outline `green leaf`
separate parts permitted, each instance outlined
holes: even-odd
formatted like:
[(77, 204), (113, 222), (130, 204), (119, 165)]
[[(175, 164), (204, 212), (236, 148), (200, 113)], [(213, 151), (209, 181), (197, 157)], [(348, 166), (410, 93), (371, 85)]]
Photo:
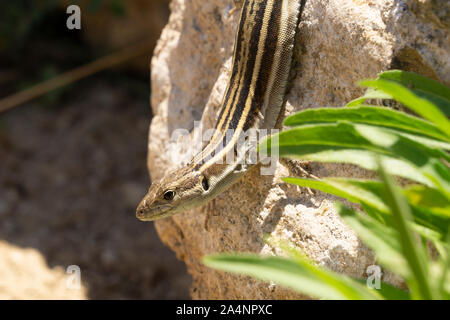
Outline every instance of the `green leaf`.
[(349, 102), (346, 106), (347, 107), (356, 107), (363, 104), (366, 100), (371, 99), (391, 99), (393, 98), (389, 95), (379, 90), (371, 89), (373, 88), (368, 88), (363, 96), (353, 100)]
[[(387, 200), (382, 192), (383, 188), (383, 184), (377, 181), (339, 178), (330, 178), (319, 180), (321, 181), (302, 178), (284, 178), (283, 181), (301, 186), (315, 189), (332, 194), (336, 196), (344, 198), (352, 202), (362, 205), (364, 209), (370, 216), (386, 225), (391, 225), (391, 216), (389, 208), (386, 204)], [(411, 226), (423, 236), (434, 241), (443, 241), (450, 223), (450, 218), (423, 206), (412, 205), (414, 220), (415, 223)]]
[(352, 202), (365, 205), (376, 209), (384, 213), (388, 212), (389, 208), (385, 204), (380, 196), (380, 190), (381, 186), (379, 182), (368, 180), (361, 180), (341, 178), (329, 178), (320, 180), (316, 180), (301, 178), (288, 177), (281, 179), (285, 182), (301, 186), (319, 190), (323, 192), (329, 193), (339, 197), (345, 198)]
[[(382, 299), (391, 300), (411, 300), (411, 298), (409, 292), (398, 288), (393, 286), (388, 283), (384, 282), (380, 282), (380, 288), (374, 289), (372, 290), (377, 290), (377, 292), (384, 298)], [(360, 283), (367, 285), (367, 280), (359, 280)]]
[(449, 278), (450, 272), (450, 227), (447, 232), (446, 247), (442, 248), (441, 252), (441, 275), (439, 283), (439, 289), (445, 299), (450, 299), (450, 276)]
[(430, 148), (435, 149), (450, 150), (450, 144), (446, 142), (440, 141), (442, 140), (437, 140), (414, 134), (411, 134), (395, 130), (396, 131), (392, 131), (393, 133), (398, 134), (408, 139), (424, 145)]
[[(421, 163), (428, 162), (430, 158), (441, 158), (450, 161), (450, 156), (445, 152), (437, 148), (430, 147), (399, 134), (395, 131), (373, 126), (359, 124), (355, 124), (354, 129), (358, 132), (360, 136), (366, 139), (375, 146), (382, 148), (387, 148), (391, 154), (404, 159), (410, 161), (419, 167)], [(414, 153), (421, 152), (422, 154), (418, 155)]]
[(448, 117), (450, 116), (450, 100), (447, 100), (443, 98), (428, 92), (425, 92), (421, 90), (417, 89), (413, 89), (412, 91), (418, 96), (424, 99), (428, 100), (438, 107), (441, 111), (442, 113)]
[(412, 221), (412, 215), (411, 210), (406, 200), (393, 184), (392, 179), (386, 172), (380, 161), (380, 174), (384, 183), (387, 203), (391, 209), (396, 230), (398, 230), (398, 240), (401, 245), (403, 255), (408, 260), (408, 264), (411, 271), (411, 275), (404, 277), (412, 291), (413, 298), (429, 299), (438, 298), (435, 293), (432, 287), (432, 282), (429, 280), (428, 267), (425, 253), (422, 246), (418, 243), (418, 239), (411, 230), (408, 225), (408, 221)]
[[(285, 156), (298, 159), (322, 162), (347, 163), (356, 165), (369, 170), (376, 170), (377, 168), (376, 162), (374, 159), (374, 153), (370, 151), (354, 149), (336, 148), (318, 145), (316, 146), (306, 146), (302, 147), (302, 151), (297, 154), (289, 153), (289, 150), (285, 150), (286, 154)], [(423, 174), (414, 166), (408, 162), (386, 156), (381, 156), (388, 169), (391, 174), (410, 179), (429, 186), (433, 186), (435, 184)]]
[(406, 196), (411, 204), (422, 207), (426, 207), (430, 210), (435, 211), (437, 215), (450, 218), (450, 199), (444, 194), (437, 189), (433, 189), (420, 185), (414, 185), (406, 188), (404, 191), (405, 196)]
[(337, 211), (341, 216), (347, 225), (348, 225), (357, 233), (359, 238), (369, 247), (374, 251), (380, 264), (404, 278), (409, 277), (411, 273), (408, 264), (401, 251), (401, 247), (398, 240), (397, 231), (362, 213), (346, 207), (339, 203), (336, 203), (335, 206)]
[(268, 144), (267, 151), (270, 155), (273, 149), (281, 156), (315, 161), (338, 162), (345, 162), (357, 164), (368, 169), (374, 169), (373, 154), (380, 154), (388, 163), (389, 172), (430, 185), (435, 185), (445, 190), (450, 190), (450, 179), (446, 179), (445, 172), (437, 163), (439, 158), (450, 160), (449, 155), (440, 149), (428, 147), (389, 130), (372, 126), (340, 122), (336, 124), (323, 124), (305, 125), (287, 130), (273, 136), (261, 143), (260, 147)]
[[(398, 70), (389, 70), (378, 75), (378, 79), (388, 80), (396, 82), (407, 88), (409, 88), (414, 94), (431, 102), (439, 108), (446, 116), (450, 116), (450, 89), (444, 85), (434, 80), (427, 78), (415, 73)], [(366, 92), (363, 96), (352, 101), (347, 104), (348, 107), (353, 107), (361, 105), (368, 99), (394, 99), (391, 95), (382, 91), (372, 88), (368, 88)]]
[(444, 85), (439, 82), (429, 78), (423, 76), (416, 73), (399, 70), (390, 70), (380, 73), (378, 76), (379, 79), (391, 80), (399, 83), (406, 87), (414, 90), (417, 89), (429, 93), (433, 94), (449, 101), (450, 101), (450, 89)]
[(359, 82), (360, 85), (374, 88), (382, 91), (392, 96), (392, 98), (398, 101), (426, 119), (427, 119), (433, 123), (444, 133), (450, 138), (450, 123), (445, 115), (440, 110), (437, 106), (428, 100), (422, 98), (400, 84), (389, 80), (378, 79), (376, 80), (366, 80)]
[(384, 127), (393, 128), (404, 131), (423, 135), (446, 141), (450, 141), (436, 126), (429, 122), (419, 118), (384, 107), (366, 106), (351, 108), (321, 108), (305, 110), (288, 117), (284, 120), (284, 125), (289, 126), (297, 126), (307, 124), (327, 123), (341, 121), (346, 121), (376, 125)]
[[(369, 289), (369, 292), (367, 292), (368, 287), (367, 282), (362, 279), (347, 278), (348, 277), (319, 267), (310, 260), (307, 256), (297, 249), (282, 240), (280, 241), (274, 241), (270, 236), (267, 242), (274, 247), (279, 247), (288, 254), (290, 258), (296, 261), (300, 265), (315, 275), (320, 280), (329, 285), (341, 288), (344, 292), (348, 292), (348, 295), (353, 295), (356, 290), (356, 294), (362, 297), (373, 294), (373, 289)], [(381, 288), (377, 289), (376, 294), (380, 294), (384, 299), (405, 299), (409, 298), (409, 294), (406, 292), (393, 287), (385, 283), (381, 283)], [(358, 283), (362, 284), (365, 286), (363, 287), (358, 286)], [(352, 281), (356, 279), (356, 283)]]
[(416, 223), (425, 228), (420, 229), (416, 229), (416, 232), (429, 239), (435, 241), (444, 241), (448, 228), (450, 224), (450, 220), (448, 216), (443, 215), (439, 210), (433, 210), (427, 207), (415, 206), (411, 206), (411, 210)]
[[(293, 261), (284, 258), (276, 257), (268, 257), (262, 258), (256, 255), (248, 255), (224, 254), (223, 255), (204, 257), (203, 261), (206, 265), (221, 270), (241, 274), (245, 274), (266, 281), (272, 281), (300, 292), (302, 292), (310, 296), (328, 299), (342, 299), (349, 298), (342, 294), (339, 290), (321, 282), (316, 280), (309, 271), (306, 270)], [(359, 297), (350, 297), (354, 299)]]

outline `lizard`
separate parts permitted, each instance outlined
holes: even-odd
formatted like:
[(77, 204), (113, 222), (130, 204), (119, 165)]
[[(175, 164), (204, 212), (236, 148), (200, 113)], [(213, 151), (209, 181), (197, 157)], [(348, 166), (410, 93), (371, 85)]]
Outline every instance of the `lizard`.
[[(238, 142), (246, 130), (255, 129), (271, 129), (277, 126), (282, 115), (292, 71), (295, 39), (305, 0), (234, 0), (236, 8), (240, 8), (241, 12), (234, 47), (231, 71), (227, 88), (223, 97), (213, 137), (187, 165), (166, 174), (161, 180), (153, 182), (148, 191), (136, 209), (136, 217), (143, 221), (151, 221), (171, 216), (204, 205), (238, 181), (254, 164), (243, 164), (242, 158), (248, 145), (238, 146)], [(239, 155), (234, 161), (223, 161), (229, 151)], [(231, 138), (225, 141), (223, 137), (230, 129), (233, 133)]]

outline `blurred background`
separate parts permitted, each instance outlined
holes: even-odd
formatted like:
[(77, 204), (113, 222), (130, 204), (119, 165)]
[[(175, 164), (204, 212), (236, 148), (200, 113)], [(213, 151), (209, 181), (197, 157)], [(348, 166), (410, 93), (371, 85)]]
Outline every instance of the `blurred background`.
[[(147, 131), (151, 120), (149, 66), (153, 48), (169, 16), (169, 0), (88, 0), (84, 1), (42, 0), (17, 0), (0, 2), (0, 110), (9, 103), (8, 110), (0, 111), (0, 299), (188, 299), (191, 279), (184, 266), (160, 241), (152, 223), (142, 223), (135, 218), (135, 208), (150, 184), (146, 167)], [(90, 64), (84, 69), (93, 74), (24, 103), (15, 94), (22, 92), (29, 96), (31, 88), (93, 61), (103, 61), (103, 71), (94, 72)], [(70, 15), (65, 12), (69, 4), (77, 4), (81, 10), (81, 29), (69, 30), (65, 24)], [(67, 266), (78, 265), (81, 271), (81, 286), (78, 290), (66, 285), (68, 280)], [(104, 58), (111, 54), (123, 60), (120, 65)]]

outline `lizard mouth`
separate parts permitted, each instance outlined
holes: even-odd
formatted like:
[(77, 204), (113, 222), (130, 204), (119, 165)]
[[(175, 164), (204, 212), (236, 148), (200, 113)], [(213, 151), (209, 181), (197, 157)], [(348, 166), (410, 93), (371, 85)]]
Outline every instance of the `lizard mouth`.
[(136, 216), (139, 220), (144, 221), (152, 221), (158, 219), (163, 218), (170, 215), (170, 206), (166, 205), (159, 206), (151, 208), (147, 207), (144, 206), (140, 204), (137, 209), (136, 212)]

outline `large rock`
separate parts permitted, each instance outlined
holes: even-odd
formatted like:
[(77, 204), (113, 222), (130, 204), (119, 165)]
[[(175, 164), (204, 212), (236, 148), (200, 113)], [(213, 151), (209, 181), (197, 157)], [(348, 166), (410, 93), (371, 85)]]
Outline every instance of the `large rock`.
[[(367, 266), (376, 263), (374, 255), (357, 238), (332, 209), (332, 196), (316, 192), (313, 196), (305, 190), (281, 182), (279, 178), (290, 174), (285, 167), (279, 164), (275, 176), (261, 176), (258, 169), (252, 170), (236, 185), (205, 207), (156, 222), (160, 237), (186, 264), (193, 277), (192, 298), (221, 299), (266, 299), (297, 298), (301, 296), (275, 285), (212, 270), (201, 264), (203, 255), (226, 251), (248, 251), (266, 254), (276, 253), (274, 249), (264, 244), (262, 235), (269, 233), (293, 243), (321, 265), (352, 276), (364, 277)], [(449, 5), (448, 1), (338, 0), (315, 0), (307, 2), (300, 26), (296, 49), (297, 74), (288, 97), (286, 114), (318, 106), (340, 106), (364, 92), (355, 86), (357, 80), (374, 76), (383, 70), (401, 68), (422, 73), (450, 84), (450, 46), (448, 41)], [(239, 13), (230, 14), (233, 5), (231, 0), (173, 0), (171, 4), (172, 13), (159, 41), (152, 62), (152, 107), (155, 115), (150, 128), (148, 166), (153, 179), (158, 179), (182, 160), (184, 150), (178, 151), (169, 142), (172, 131), (177, 128), (194, 129), (194, 120), (201, 119), (208, 127), (215, 121), (230, 71), (231, 57)], [(317, 176), (337, 175), (365, 176), (363, 171), (353, 167), (313, 164), (310, 169)], [(394, 279), (386, 276), (385, 280), (396, 283)]]

